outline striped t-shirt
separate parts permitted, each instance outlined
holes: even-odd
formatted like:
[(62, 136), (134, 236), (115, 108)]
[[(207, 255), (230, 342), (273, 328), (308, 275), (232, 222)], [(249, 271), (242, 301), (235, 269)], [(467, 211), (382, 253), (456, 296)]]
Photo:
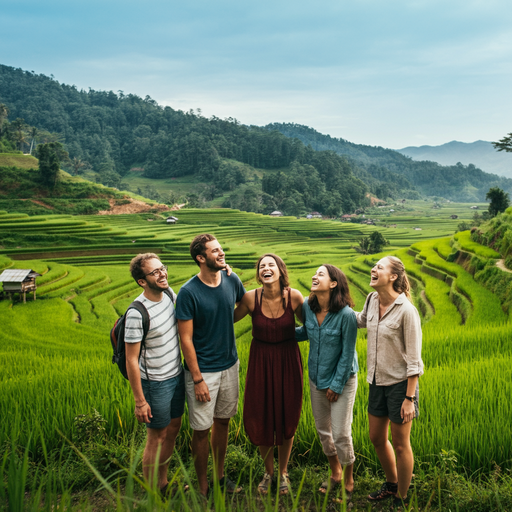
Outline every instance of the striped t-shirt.
[[(135, 299), (141, 302), (147, 309), (150, 321), (148, 333), (145, 342), (145, 348), (142, 352), (139, 361), (139, 365), (141, 373), (141, 378), (146, 379), (146, 362), (148, 380), (161, 381), (169, 379), (181, 373), (182, 368), (176, 316), (173, 303), (165, 292), (161, 301), (154, 302), (146, 298), (143, 293)], [(134, 309), (130, 309), (126, 315), (125, 338), (125, 343), (136, 343), (141, 342), (143, 334), (141, 313)], [(177, 295), (170, 289), (175, 301)]]

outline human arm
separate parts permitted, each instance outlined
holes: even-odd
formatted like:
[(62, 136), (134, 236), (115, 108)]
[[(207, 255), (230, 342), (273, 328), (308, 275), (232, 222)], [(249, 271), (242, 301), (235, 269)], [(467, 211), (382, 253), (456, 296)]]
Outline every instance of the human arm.
[(302, 309), (304, 301), (304, 297), (302, 295), (299, 291), (295, 289), (291, 289), (291, 293), (292, 307), (293, 307), (296, 318), (302, 323), (303, 322), (302, 313)]
[(355, 312), (356, 317), (357, 321), (357, 327), (360, 328), (366, 328), (367, 326), (367, 318), (370, 301), (373, 295), (373, 292), (367, 296), (362, 312)]
[(337, 400), (337, 395), (341, 394), (346, 383), (352, 372), (354, 362), (357, 333), (357, 321), (356, 316), (352, 310), (347, 307), (340, 311), (338, 314), (342, 315), (341, 320), (341, 332), (340, 337), (342, 346), (342, 350), (330, 385), (326, 395), (331, 402)]
[[(405, 398), (402, 405), (401, 410), (401, 417), (404, 423), (411, 421), (415, 416), (415, 407), (414, 402), (410, 401), (409, 399)], [(408, 377), (407, 382), (407, 389), (406, 396), (410, 397), (415, 396), (419, 375)]]
[[(406, 309), (403, 316), (402, 323), (407, 366), (407, 389), (406, 396), (410, 397), (415, 396), (419, 377), (423, 372), (423, 364), (421, 358), (421, 348), (422, 340), (421, 323), (417, 309), (413, 306)], [(404, 399), (401, 409), (401, 415), (404, 424), (410, 421), (415, 417), (415, 404), (408, 399)]]
[(180, 338), (181, 349), (194, 383), (194, 387), (196, 400), (203, 402), (211, 401), (208, 387), (202, 376), (198, 363), (195, 348), (193, 342), (193, 320), (178, 320), (178, 327)]
[(410, 307), (405, 309), (402, 320), (403, 344), (406, 358), (407, 370), (407, 376), (408, 378), (416, 375), (419, 376), (423, 374), (423, 365), (421, 357), (422, 338), (421, 321), (418, 313), (415, 307), (410, 304), (406, 304)]
[(150, 423), (150, 417), (152, 419), (151, 408), (147, 402), (142, 389), (139, 362), (139, 356), (141, 348), (141, 342), (136, 343), (125, 343), (126, 361), (126, 367), (129, 381), (135, 401), (135, 416), (139, 422)]
[(237, 303), (237, 306), (234, 311), (234, 321), (235, 323), (244, 318), (248, 314), (252, 315), (254, 308), (254, 296), (255, 290), (246, 292), (239, 303)]
[(308, 299), (306, 299), (301, 306), (301, 313), (302, 321), (303, 325), (295, 328), (296, 341), (300, 342), (305, 341), (309, 339), (309, 335), (307, 331), (306, 322), (307, 317), (311, 312), (308, 305)]

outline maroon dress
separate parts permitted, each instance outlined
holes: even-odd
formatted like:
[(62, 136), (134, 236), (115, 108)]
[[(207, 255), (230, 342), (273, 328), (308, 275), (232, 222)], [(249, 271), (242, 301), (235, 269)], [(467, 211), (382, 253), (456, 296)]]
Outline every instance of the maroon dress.
[(257, 290), (255, 294), (255, 306), (252, 317), (253, 337), (250, 351), (245, 390), (243, 418), (246, 432), (252, 443), (258, 446), (267, 446), (282, 445), (284, 439), (289, 439), (294, 435), (299, 421), (302, 403), (303, 377), (301, 356), (295, 336), (295, 323), (290, 291), (288, 291), (288, 303), (283, 315), (275, 319), (266, 317), (262, 312)]

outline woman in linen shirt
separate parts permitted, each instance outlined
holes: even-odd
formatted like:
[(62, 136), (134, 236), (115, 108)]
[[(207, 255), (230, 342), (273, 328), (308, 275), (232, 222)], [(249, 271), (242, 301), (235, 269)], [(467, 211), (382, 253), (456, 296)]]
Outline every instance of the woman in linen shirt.
[(351, 430), (353, 408), (357, 386), (358, 363), (355, 348), (357, 333), (356, 319), (346, 277), (336, 266), (326, 264), (319, 267), (312, 279), (311, 294), (304, 302), (302, 310), (304, 325), (296, 330), (298, 342), (309, 338), (310, 344), (308, 363), (312, 408), (316, 426), (324, 452), (328, 459), (331, 470), (331, 480), (323, 482), (319, 491), (325, 493), (340, 486), (343, 480), (347, 497), (349, 500), (354, 487), (353, 468), (355, 458)]
[[(371, 271), (370, 285), (375, 291), (368, 295), (363, 311), (356, 314), (358, 327), (366, 327), (368, 344), (367, 357), (367, 380), (370, 385), (368, 410), (370, 437), (386, 476), (386, 481), (379, 490), (372, 493), (367, 497), (371, 500), (381, 500), (392, 496), (396, 507), (408, 502), (407, 493), (411, 482), (414, 462), (410, 441), (412, 419), (419, 415), (418, 404), (418, 377), (423, 374), (423, 363), (421, 359), (422, 334), (419, 313), (410, 301), (410, 286), (403, 263), (395, 256), (387, 256), (378, 261)], [(388, 439), (388, 428), (391, 423), (392, 445)]]

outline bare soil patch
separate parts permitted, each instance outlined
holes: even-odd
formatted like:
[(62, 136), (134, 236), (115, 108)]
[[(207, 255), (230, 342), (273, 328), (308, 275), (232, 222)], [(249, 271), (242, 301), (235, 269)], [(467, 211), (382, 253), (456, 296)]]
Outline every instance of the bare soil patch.
[(114, 215), (125, 214), (142, 213), (155, 210), (160, 211), (167, 211), (171, 209), (167, 205), (161, 204), (156, 203), (151, 205), (142, 201), (131, 198), (127, 198), (130, 202), (122, 205), (116, 204), (116, 199), (109, 199), (110, 209), (97, 212), (100, 215)]

